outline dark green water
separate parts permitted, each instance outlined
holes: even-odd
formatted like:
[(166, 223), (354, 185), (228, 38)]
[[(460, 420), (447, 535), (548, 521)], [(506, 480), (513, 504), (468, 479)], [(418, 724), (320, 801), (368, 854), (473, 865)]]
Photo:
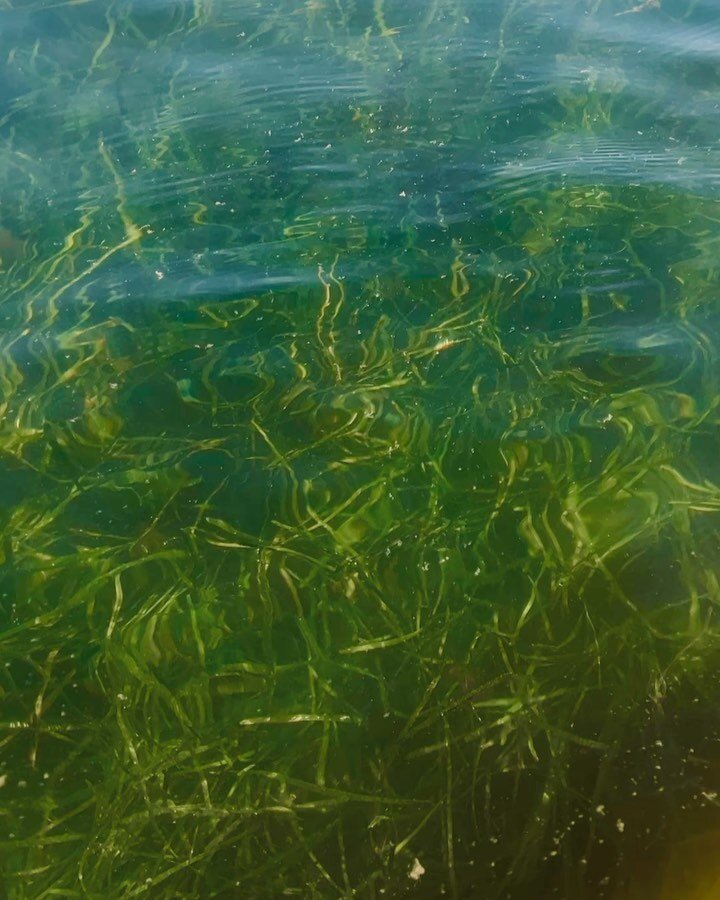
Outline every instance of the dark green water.
[(119, 0), (109, 3), (0, 0), (0, 895), (15, 898), (79, 897), (238, 898), (665, 898), (663, 862), (720, 827), (720, 11), (717, 0), (308, 0)]

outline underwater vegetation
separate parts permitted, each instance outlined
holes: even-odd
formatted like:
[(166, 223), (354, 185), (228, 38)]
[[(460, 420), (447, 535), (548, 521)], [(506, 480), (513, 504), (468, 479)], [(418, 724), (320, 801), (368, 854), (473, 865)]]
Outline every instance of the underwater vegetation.
[(652, 884), (658, 898), (711, 897), (720, 797), (720, 268), (717, 24), (712, 2), (383, 0), (236, 0), (73, 2), (0, 0), (0, 893), (10, 898), (93, 897), (632, 898)]

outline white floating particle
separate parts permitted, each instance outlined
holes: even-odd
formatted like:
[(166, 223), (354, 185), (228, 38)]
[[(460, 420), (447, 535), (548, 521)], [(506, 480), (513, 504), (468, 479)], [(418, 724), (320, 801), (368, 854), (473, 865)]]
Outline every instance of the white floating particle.
[(409, 878), (414, 881), (419, 881), (421, 877), (425, 874), (425, 869), (416, 857), (413, 862), (413, 865), (408, 875)]

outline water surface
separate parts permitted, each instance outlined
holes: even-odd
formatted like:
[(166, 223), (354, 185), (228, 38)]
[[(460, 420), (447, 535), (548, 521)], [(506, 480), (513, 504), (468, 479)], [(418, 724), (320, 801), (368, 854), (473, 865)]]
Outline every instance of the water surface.
[(720, 424), (720, 8), (715, 0), (307, 0), (0, 1), (0, 873), (8, 897), (601, 898), (712, 896), (719, 784)]

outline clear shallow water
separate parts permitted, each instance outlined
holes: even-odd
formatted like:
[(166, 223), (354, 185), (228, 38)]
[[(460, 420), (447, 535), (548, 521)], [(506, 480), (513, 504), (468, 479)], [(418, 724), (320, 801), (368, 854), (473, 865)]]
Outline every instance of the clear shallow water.
[(720, 9), (715, 2), (391, 2), (5, 3), (0, 6), (0, 528), (0, 797), (3, 889), (10, 897), (649, 897), (710, 896), (718, 823), (719, 379), (720, 122), (718, 102)]

